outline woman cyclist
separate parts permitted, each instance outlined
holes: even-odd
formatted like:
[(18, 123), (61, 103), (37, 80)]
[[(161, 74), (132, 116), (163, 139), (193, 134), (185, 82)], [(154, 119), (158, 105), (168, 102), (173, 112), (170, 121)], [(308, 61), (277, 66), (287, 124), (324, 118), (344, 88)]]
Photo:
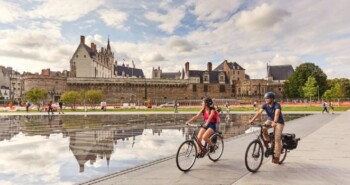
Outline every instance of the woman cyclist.
[[(203, 99), (202, 105), (203, 105), (202, 109), (198, 112), (198, 114), (191, 118), (187, 123), (190, 123), (198, 119), (202, 114), (205, 122), (200, 130), (198, 134), (198, 141), (201, 143), (203, 139), (209, 146), (210, 153), (214, 151), (214, 146), (210, 139), (210, 136), (214, 134), (216, 132), (217, 114), (218, 114), (216, 110), (215, 109), (214, 104), (212, 99), (207, 97)], [(198, 151), (200, 154), (200, 147), (198, 147)]]

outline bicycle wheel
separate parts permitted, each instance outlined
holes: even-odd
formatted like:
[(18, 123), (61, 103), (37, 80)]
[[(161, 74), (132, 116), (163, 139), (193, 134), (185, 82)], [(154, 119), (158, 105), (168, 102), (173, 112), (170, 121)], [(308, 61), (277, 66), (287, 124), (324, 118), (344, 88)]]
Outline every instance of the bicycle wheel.
[(263, 161), (263, 156), (264, 158), (263, 151), (263, 147), (260, 141), (258, 140), (253, 140), (248, 146), (246, 150), (245, 157), (245, 163), (247, 170), (254, 173), (255, 172), (260, 168)]
[(183, 142), (180, 146), (177, 152), (176, 158), (176, 162), (177, 166), (181, 171), (185, 172), (191, 169), (194, 164), (196, 160), (197, 149), (195, 144), (192, 140), (188, 140), (188, 141)]
[(279, 164), (282, 164), (286, 158), (287, 154), (288, 151), (286, 151), (288, 150), (282, 147), (280, 157)]
[(223, 153), (224, 148), (224, 144), (223, 137), (219, 134), (213, 134), (215, 135), (211, 136), (211, 141), (213, 142), (214, 146), (214, 152), (210, 153), (208, 153), (208, 156), (210, 160), (215, 161), (219, 160)]

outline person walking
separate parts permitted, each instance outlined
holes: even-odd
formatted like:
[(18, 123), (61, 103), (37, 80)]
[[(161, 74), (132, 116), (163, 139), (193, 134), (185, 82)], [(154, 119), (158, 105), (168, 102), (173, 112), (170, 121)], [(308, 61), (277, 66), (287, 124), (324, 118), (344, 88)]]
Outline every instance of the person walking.
[(328, 112), (328, 108), (327, 110), (328, 106), (328, 105), (326, 101), (324, 101), (322, 107), (323, 105), (323, 108), (322, 112), (323, 114), (325, 110), (327, 114)]
[(54, 114), (52, 105), (52, 101), (51, 100), (48, 104), (48, 113), (49, 115), (51, 110), (52, 116)]
[(60, 99), (59, 101), (59, 114), (62, 114), (60, 113), (64, 114), (63, 109), (63, 103)]

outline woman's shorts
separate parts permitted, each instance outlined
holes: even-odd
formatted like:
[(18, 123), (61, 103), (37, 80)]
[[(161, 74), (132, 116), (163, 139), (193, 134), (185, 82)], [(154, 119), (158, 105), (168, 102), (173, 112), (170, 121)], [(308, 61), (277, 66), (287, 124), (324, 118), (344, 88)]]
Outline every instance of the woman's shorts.
[(202, 127), (207, 130), (209, 128), (211, 128), (215, 133), (216, 131), (216, 123), (209, 123), (206, 127)]

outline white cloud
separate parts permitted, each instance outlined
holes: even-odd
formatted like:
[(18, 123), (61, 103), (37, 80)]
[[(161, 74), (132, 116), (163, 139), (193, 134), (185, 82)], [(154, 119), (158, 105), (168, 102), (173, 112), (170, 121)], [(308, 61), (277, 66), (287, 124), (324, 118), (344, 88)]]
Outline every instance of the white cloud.
[(102, 9), (98, 11), (98, 13), (101, 18), (107, 25), (117, 29), (126, 29), (124, 25), (124, 22), (127, 20), (128, 16), (125, 12), (123, 12), (113, 9)]
[(149, 63), (151, 62), (155, 62), (164, 61), (165, 59), (160, 53), (156, 52), (151, 52), (153, 53), (149, 53), (142, 55), (140, 59), (145, 62)]
[(178, 52), (190, 52), (195, 49), (196, 49), (196, 46), (190, 42), (185, 39), (183, 39), (179, 37), (175, 36), (176, 37), (171, 37), (168, 42), (168, 46), (174, 50)]
[(29, 17), (32, 18), (41, 18), (57, 20), (62, 21), (73, 21), (77, 20), (83, 16), (94, 10), (96, 10), (99, 6), (103, 4), (103, 1), (87, 0), (73, 0), (75, 1), (67, 0), (49, 0), (45, 1), (41, 1), (43, 2), (39, 6), (28, 12)]
[(176, 8), (168, 8), (167, 13), (165, 14), (163, 14), (155, 12), (149, 12), (145, 14), (145, 17), (149, 20), (159, 23), (161, 23), (157, 26), (162, 30), (168, 33), (172, 33), (181, 25), (181, 21), (184, 17), (185, 16), (185, 12), (183, 7), (180, 7)]
[(236, 11), (240, 4), (240, 0), (220, 0), (220, 2), (209, 0), (201, 0), (199, 1), (194, 1), (195, 6), (193, 12), (198, 18), (198, 20), (203, 21), (211, 21), (220, 20), (229, 16), (231, 13)]
[(22, 16), (23, 16), (23, 10), (17, 5), (13, 3), (7, 2), (0, 0), (0, 23), (11, 23), (17, 20), (18, 19)]
[(290, 13), (280, 8), (267, 4), (263, 4), (260, 6), (255, 8), (254, 10), (250, 11), (243, 11), (239, 16), (237, 20), (236, 25), (248, 31), (257, 31), (271, 27), (280, 22), (287, 16), (290, 14)]

